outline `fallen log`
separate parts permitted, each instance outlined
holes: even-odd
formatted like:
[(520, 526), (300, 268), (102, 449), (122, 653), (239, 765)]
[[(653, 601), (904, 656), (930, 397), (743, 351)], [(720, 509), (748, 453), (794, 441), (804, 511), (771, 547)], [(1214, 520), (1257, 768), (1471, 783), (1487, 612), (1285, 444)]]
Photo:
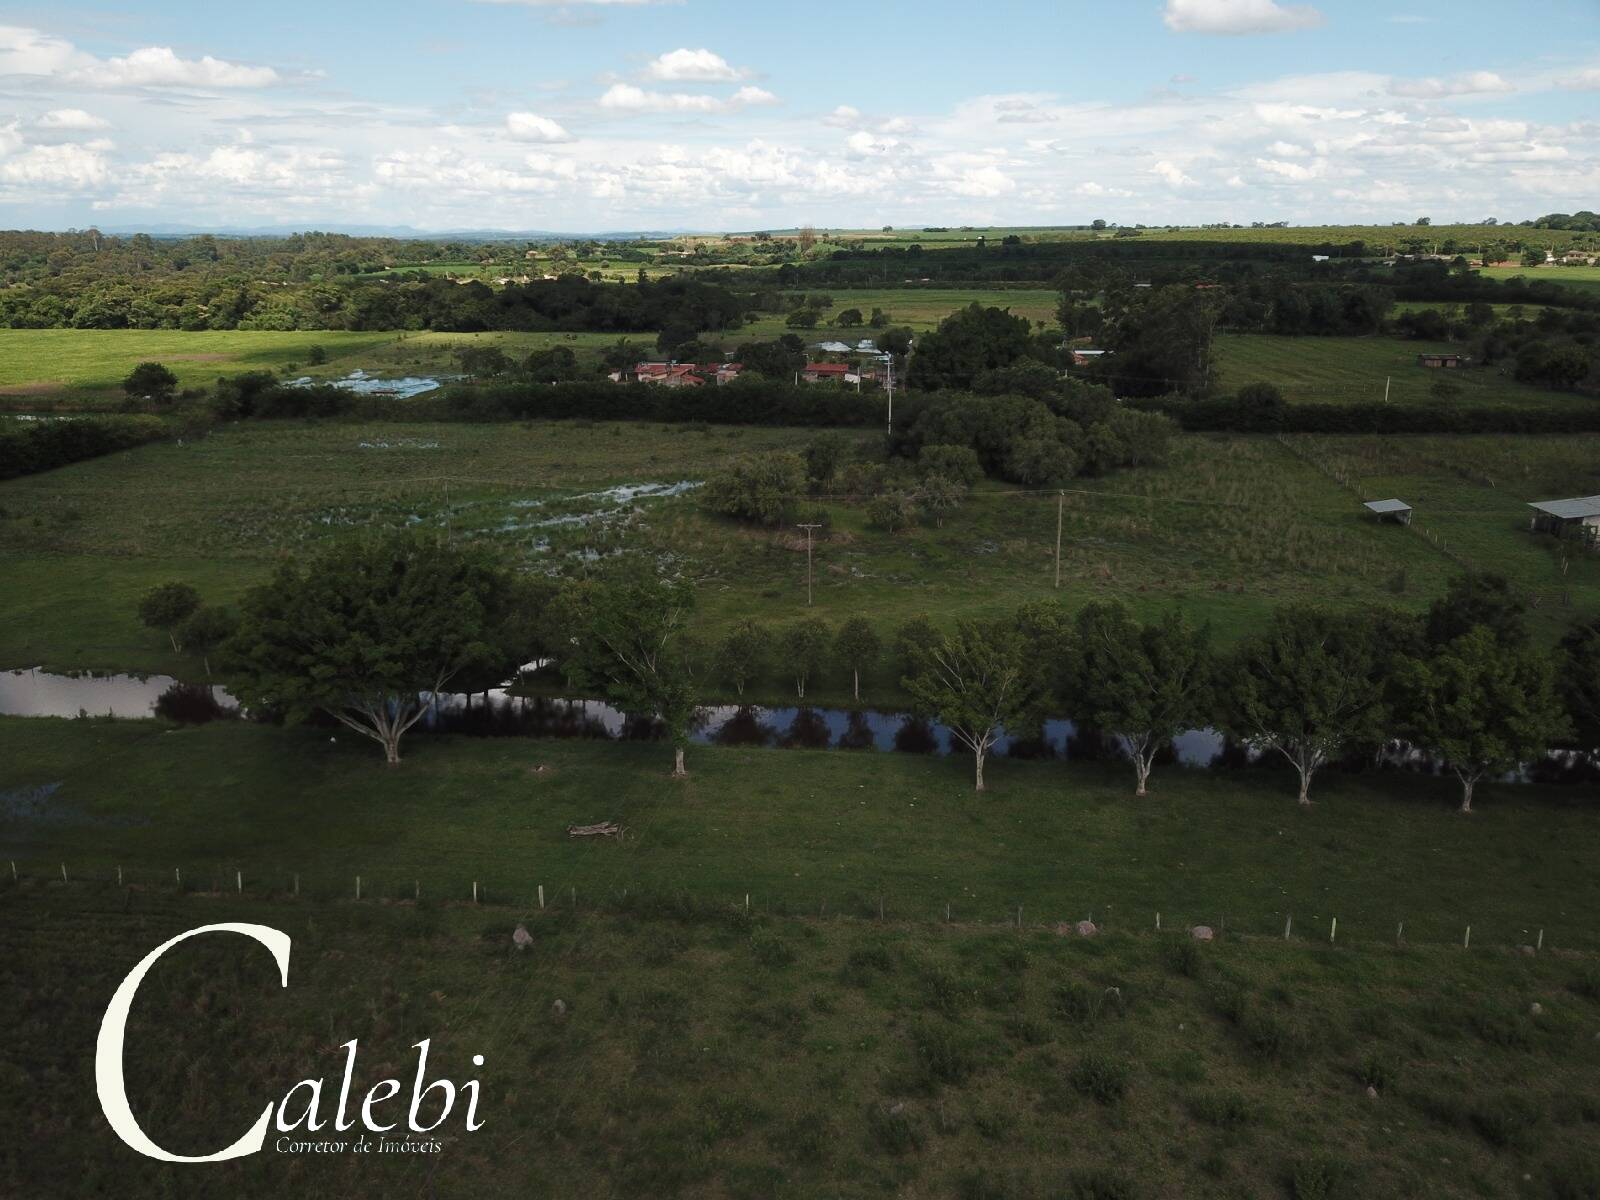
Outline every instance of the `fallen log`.
[(567, 830), (569, 837), (573, 837), (622, 836), (624, 829), (614, 822), (607, 821), (589, 825), (578, 825), (570, 826)]

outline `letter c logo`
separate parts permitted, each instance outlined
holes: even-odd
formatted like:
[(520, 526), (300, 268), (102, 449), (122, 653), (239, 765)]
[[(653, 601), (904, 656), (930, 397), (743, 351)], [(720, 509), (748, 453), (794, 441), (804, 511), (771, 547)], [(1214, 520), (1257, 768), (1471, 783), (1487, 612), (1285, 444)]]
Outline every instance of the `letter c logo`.
[(190, 1157), (168, 1153), (149, 1139), (136, 1121), (126, 1098), (123, 1062), (125, 1027), (136, 990), (149, 970), (166, 951), (189, 938), (212, 932), (237, 933), (254, 939), (266, 947), (278, 965), (283, 987), (287, 987), (291, 942), (290, 936), (268, 926), (240, 923), (223, 923), (194, 928), (165, 942), (143, 958), (119, 985), (104, 1016), (97, 1041), (95, 1065), (97, 1092), (103, 1110), (113, 1130), (132, 1149), (154, 1160), (181, 1163), (219, 1162), (256, 1153), (262, 1148), (273, 1110), (270, 1103), (255, 1124), (239, 1140), (216, 1154)]

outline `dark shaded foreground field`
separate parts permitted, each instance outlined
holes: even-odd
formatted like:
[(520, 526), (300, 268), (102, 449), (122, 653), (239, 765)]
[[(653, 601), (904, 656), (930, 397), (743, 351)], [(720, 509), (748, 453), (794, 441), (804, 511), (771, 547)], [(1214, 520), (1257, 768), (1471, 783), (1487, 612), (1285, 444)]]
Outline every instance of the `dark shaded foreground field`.
[[(1212, 944), (1115, 928), (1093, 939), (1061, 938), (1048, 930), (747, 915), (736, 906), (647, 904), (603, 915), (513, 908), (253, 899), (10, 879), (0, 886), (0, 1006), (8, 1016), (0, 1058), (8, 1137), (0, 1147), (0, 1193), (17, 1196), (586, 1197), (931, 1197), (1099, 1200), (1168, 1197), (1581, 1197), (1600, 1185), (1600, 967), (1588, 956), (1224, 938)], [(169, 1166), (135, 1156), (109, 1133), (95, 1099), (91, 1049), (108, 996), (139, 957), (177, 932), (220, 920), (267, 923), (294, 938), (287, 990), (263, 949), (237, 936), (213, 935), (178, 946), (148, 976), (129, 1022), (127, 1064), (133, 1113), (173, 1152), (214, 1153), (301, 1078), (325, 1077), (328, 1108), (336, 1100), (346, 1039), (360, 1039), (354, 1096), (392, 1075), (410, 1092), (417, 1040), (431, 1038), (430, 1078), (482, 1079), (481, 1131), (465, 1134), (457, 1111), (436, 1155), (279, 1154), (276, 1150), (218, 1166)], [(533, 934), (525, 953), (510, 943), (519, 919)]]

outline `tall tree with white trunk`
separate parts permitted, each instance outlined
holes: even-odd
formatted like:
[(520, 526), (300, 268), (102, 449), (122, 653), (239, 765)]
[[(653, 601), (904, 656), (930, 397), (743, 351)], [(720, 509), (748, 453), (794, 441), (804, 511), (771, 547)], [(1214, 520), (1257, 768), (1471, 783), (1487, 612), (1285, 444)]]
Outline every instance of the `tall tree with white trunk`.
[(1222, 698), (1229, 730), (1256, 748), (1276, 751), (1295, 768), (1299, 780), (1298, 803), (1309, 806), (1311, 783), (1316, 772), (1350, 744), (1376, 744), (1386, 736), (1388, 718), (1381, 680), (1381, 644), (1377, 623), (1356, 616), (1292, 607), (1277, 610), (1265, 630), (1243, 643), (1229, 666)]
[(1550, 656), (1524, 646), (1506, 644), (1489, 625), (1476, 625), (1424, 657), (1404, 660), (1398, 665), (1396, 685), (1405, 732), (1411, 740), (1442, 758), (1462, 785), (1461, 813), (1471, 813), (1476, 785), (1489, 775), (1507, 772), (1535, 758), (1573, 731), (1555, 687), (1555, 664)]
[(1078, 612), (1068, 674), (1075, 703), (1072, 711), (1085, 723), (1119, 737), (1132, 757), (1136, 776), (1136, 795), (1143, 796), (1157, 755), (1181, 732), (1203, 723), (1208, 717), (1213, 678), (1207, 630), (1198, 630), (1180, 613), (1173, 611), (1156, 623), (1139, 624), (1120, 602), (1090, 604)]
[(1026, 642), (1014, 621), (965, 621), (959, 623), (954, 633), (939, 635), (916, 649), (914, 670), (902, 680), (919, 713), (944, 722), (958, 742), (973, 752), (975, 759), (975, 791), (985, 791), (984, 768), (988, 755), (1007, 728), (1021, 729), (1036, 712), (1041, 693), (1038, 669), (1026, 652)]

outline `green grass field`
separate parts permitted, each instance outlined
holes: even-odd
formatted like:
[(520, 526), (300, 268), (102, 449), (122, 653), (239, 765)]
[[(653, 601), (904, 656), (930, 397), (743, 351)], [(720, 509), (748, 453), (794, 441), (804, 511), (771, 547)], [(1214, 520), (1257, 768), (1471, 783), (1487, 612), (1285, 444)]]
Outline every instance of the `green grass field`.
[[(1289, 1196), (1572, 1197), (1594, 1194), (1600, 976), (1592, 962), (1548, 954), (1530, 960), (1491, 949), (1344, 947), (1229, 937), (1207, 946), (1117, 927), (1089, 941), (965, 924), (944, 927), (746, 914), (730, 905), (614, 915), (466, 905), (329, 903), (8, 882), (0, 898), (0, 1002), (11, 1016), (0, 1071), (20, 1103), (0, 1152), (0, 1188), (46, 1200), (95, 1194), (345, 1197), (483, 1196), (812, 1200), (813, 1196), (1113, 1200)], [(259, 946), (221, 935), (187, 941), (159, 961), (139, 992), (126, 1034), (130, 1105), (144, 1128), (174, 1151), (211, 1154), (302, 1078), (324, 1078), (325, 1116), (334, 1107), (346, 1040), (359, 1040), (353, 1100), (383, 1077), (402, 1079), (401, 1101), (375, 1113), (403, 1121), (420, 1038), (430, 1038), (429, 1079), (480, 1080), (479, 1130), (466, 1134), (459, 1104), (434, 1155), (278, 1153), (275, 1130), (263, 1153), (227, 1164), (177, 1168), (132, 1155), (104, 1127), (85, 1053), (113, 987), (143, 952), (201, 922), (266, 923), (294, 939), (286, 989)], [(533, 946), (514, 952), (509, 933), (522, 920)]]
[(22, 411), (33, 405), (77, 400), (120, 400), (122, 379), (141, 361), (158, 360), (175, 372), (182, 388), (209, 386), (220, 375), (304, 366), (309, 348), (320, 345), (330, 358), (329, 370), (362, 365), (362, 356), (398, 339), (393, 332), (298, 331), (294, 332), (222, 331), (189, 332), (153, 330), (0, 329), (0, 404)]
[[(697, 481), (732, 454), (804, 446), (815, 434), (802, 430), (561, 422), (509, 425), (273, 422), (225, 427), (200, 440), (155, 445), (0, 485), (0, 551), (17, 586), (0, 590), (0, 666), (147, 670), (195, 676), (200, 664), (172, 655), (164, 638), (137, 625), (135, 606), (145, 590), (170, 578), (190, 580), (211, 600), (225, 603), (265, 575), (278, 558), (371, 529), (421, 524), (464, 538), (486, 539), (535, 570), (596, 549), (667, 555), (695, 581), (701, 622), (709, 633), (742, 616), (782, 623), (802, 612), (806, 554), (791, 530), (763, 531), (705, 514), (691, 495), (619, 505), (583, 494), (625, 483)], [(883, 632), (920, 611), (942, 620), (1003, 611), (1026, 599), (1123, 599), (1148, 616), (1177, 604), (1229, 642), (1282, 602), (1423, 608), (1465, 564), (1505, 573), (1537, 601), (1535, 627), (1550, 641), (1577, 615), (1600, 608), (1600, 557), (1570, 554), (1562, 542), (1527, 532), (1528, 501), (1599, 491), (1596, 437), (1272, 438), (1195, 435), (1177, 439), (1172, 463), (1077, 482), (1063, 496), (1062, 588), (1053, 589), (1056, 499), (986, 484), (944, 522), (893, 535), (871, 526), (859, 503), (827, 501), (833, 527), (815, 552), (815, 612), (832, 621), (867, 612)], [(1359, 502), (1392, 494), (1417, 506), (1417, 525), (1409, 530), (1368, 520)], [(603, 520), (574, 526), (540, 524), (560, 515), (602, 511)]]
[(776, 337), (792, 331), (809, 342), (840, 339), (852, 342), (875, 335), (871, 328), (840, 328), (830, 322), (839, 312), (854, 308), (860, 310), (864, 319), (870, 318), (873, 308), (881, 308), (888, 313), (894, 326), (905, 326), (920, 332), (935, 328), (946, 316), (973, 303), (1002, 308), (1033, 321), (1055, 325), (1059, 292), (1040, 288), (943, 288), (912, 286), (900, 288), (862, 289), (811, 289), (818, 294), (828, 294), (835, 303), (816, 330), (790, 330), (783, 315), (765, 315), (722, 340), (730, 344), (740, 339)]
[(1600, 294), (1600, 269), (1593, 268), (1552, 266), (1531, 268), (1518, 267), (1492, 267), (1483, 269), (1479, 272), (1487, 278), (1501, 280), (1519, 277), (1525, 278), (1530, 282), (1546, 282), (1580, 290), (1592, 295)]
[[(1600, 951), (1600, 879), (1592, 870), (1600, 829), (1580, 787), (1484, 784), (1470, 819), (1457, 815), (1454, 779), (1322, 773), (1309, 811), (1297, 808), (1291, 773), (1265, 768), (1216, 772), (1159, 767), (1147, 798), (1134, 800), (1132, 769), (1116, 763), (995, 761), (984, 795), (973, 793), (970, 760), (884, 752), (690, 748), (688, 782), (670, 780), (671, 749), (653, 744), (409, 735), (401, 766), (387, 770), (375, 745), (340, 730), (284, 730), (233, 722), (178, 728), (162, 722), (1, 718), (0, 795), (58, 784), (42, 815), (8, 805), (0, 814), (0, 844), (25, 874), (111, 878), (119, 865), (133, 882), (172, 881), (175, 867), (197, 887), (242, 875), (254, 889), (284, 889), (298, 873), (302, 893), (335, 899), (353, 893), (357, 873), (367, 896), (470, 899), (472, 883), (506, 903), (533, 904), (538, 889), (594, 905), (627, 890), (725, 904), (749, 894), (762, 911), (850, 913), (929, 923), (950, 910), (962, 922), (1004, 922), (1021, 905), (1028, 922), (1093, 917), (1128, 930), (1203, 923), (1236, 932), (1279, 936), (1289, 915), (1305, 937), (1327, 937), (1333, 917), (1350, 944), (1389, 943), (1400, 920), (1415, 942), (1459, 942), (1468, 923), (1484, 947), (1533, 941), (1542, 927), (1551, 945)], [(630, 831), (622, 843), (569, 839), (567, 826), (614, 819)]]
[(1296, 337), (1255, 334), (1221, 334), (1213, 346), (1220, 387), (1228, 392), (1253, 381), (1275, 383), (1290, 401), (1330, 404), (1379, 403), (1385, 399), (1385, 383), (1389, 380), (1389, 401), (1400, 404), (1435, 403), (1431, 389), (1441, 382), (1458, 386), (1461, 394), (1444, 402), (1460, 406), (1521, 405), (1546, 407), (1554, 405), (1592, 407), (1596, 401), (1589, 397), (1543, 389), (1518, 382), (1499, 366), (1448, 370), (1419, 367), (1416, 356), (1425, 352), (1461, 353), (1464, 346), (1384, 337)]

